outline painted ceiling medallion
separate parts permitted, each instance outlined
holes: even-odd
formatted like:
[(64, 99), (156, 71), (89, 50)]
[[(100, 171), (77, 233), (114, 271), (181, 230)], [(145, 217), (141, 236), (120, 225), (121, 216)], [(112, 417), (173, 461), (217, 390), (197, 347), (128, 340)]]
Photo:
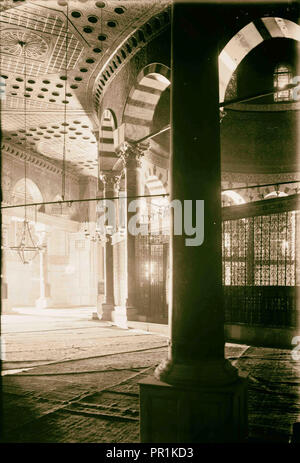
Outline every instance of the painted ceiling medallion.
[(6, 30), (1, 33), (1, 52), (11, 54), (15, 56), (21, 56), (25, 54), (26, 58), (39, 60), (44, 58), (47, 53), (48, 49), (48, 45), (44, 39), (40, 36), (34, 33), (26, 31), (10, 30)]

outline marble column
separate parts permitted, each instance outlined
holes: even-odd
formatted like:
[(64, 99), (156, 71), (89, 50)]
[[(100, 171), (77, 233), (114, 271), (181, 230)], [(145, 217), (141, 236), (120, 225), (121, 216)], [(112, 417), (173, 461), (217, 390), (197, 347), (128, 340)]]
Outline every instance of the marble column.
[(44, 247), (39, 251), (40, 269), (40, 274), (39, 278), (40, 288), (40, 295), (38, 299), (36, 300), (35, 305), (38, 308), (44, 308), (49, 307), (51, 301), (49, 292), (50, 288), (47, 279), (48, 281), (48, 274), (47, 253), (47, 249), (48, 248)]
[(7, 271), (7, 260), (9, 253), (9, 244), (10, 222), (10, 218), (3, 214), (2, 219), (1, 256), (1, 309), (2, 313), (7, 313), (12, 311), (11, 303), (9, 298), (10, 292), (7, 277), (8, 276)]
[[(104, 273), (105, 275), (104, 266), (104, 257), (105, 239), (103, 236), (99, 237), (99, 241), (96, 245), (96, 265), (97, 269), (96, 274), (97, 289), (96, 302), (96, 310), (92, 314), (92, 318), (95, 320), (101, 319), (102, 315), (102, 305), (104, 296), (105, 286)], [(101, 180), (100, 176), (98, 176), (95, 186), (95, 192), (96, 196), (101, 201), (97, 202), (95, 200), (95, 220), (96, 224), (95, 226), (97, 231), (99, 216), (100, 218), (103, 203), (102, 199), (104, 195), (104, 186)], [(100, 163), (100, 149), (99, 132), (99, 128), (97, 127), (92, 130), (92, 132), (97, 142), (98, 152), (98, 170)]]
[(247, 407), (246, 380), (239, 377), (238, 372), (224, 357), (224, 313), (222, 295), (222, 260), (220, 151), (218, 77), (218, 8), (214, 5), (175, 3), (173, 7), (173, 30), (172, 53), (173, 57), (172, 112), (171, 199), (180, 200), (184, 212), (184, 200), (193, 200), (193, 224), (195, 224), (195, 205), (197, 200), (204, 200), (204, 242), (197, 246), (187, 246), (187, 235), (174, 235), (171, 226), (171, 302), (170, 325), (171, 336), (168, 357), (156, 370), (155, 377), (140, 382), (141, 432), (142, 442), (236, 442), (244, 439), (247, 431)]
[(99, 177), (98, 182), (98, 186), (96, 196), (99, 200), (96, 205), (96, 229), (99, 234), (99, 241), (96, 247), (97, 257), (96, 261), (97, 269), (97, 276), (96, 274), (97, 283), (96, 311), (92, 313), (92, 318), (96, 320), (102, 318), (102, 305), (105, 293), (105, 268), (104, 270), (105, 262), (105, 249), (106, 239), (103, 234), (103, 230), (100, 229), (99, 221), (101, 220), (101, 216), (104, 210), (105, 210), (104, 205), (103, 196), (104, 198), (104, 187), (103, 183)]
[[(115, 308), (114, 291), (114, 275), (113, 256), (112, 235), (115, 231), (115, 226), (110, 226), (111, 228), (107, 227), (106, 239), (105, 246), (105, 301), (102, 305), (102, 315), (101, 319), (107, 321), (114, 321), (114, 317), (113, 313)], [(101, 172), (100, 177), (103, 183), (104, 187), (103, 198), (113, 198), (118, 196), (119, 189), (120, 177), (116, 172), (110, 171), (105, 172)]]
[(8, 251), (8, 248), (5, 246), (1, 246), (1, 310), (3, 314), (8, 313), (12, 311), (12, 307), (10, 302), (9, 299), (9, 295), (7, 277), (7, 267), (6, 263)]
[(35, 302), (35, 306), (42, 309), (47, 307), (51, 304), (50, 293), (50, 286), (48, 282), (48, 265), (47, 243), (46, 239), (47, 233), (45, 230), (36, 232), (39, 239), (39, 244), (40, 248), (39, 255), (40, 270), (39, 274), (40, 294), (39, 298)]
[(102, 236), (97, 243), (96, 241), (96, 254), (97, 252), (96, 259), (97, 273), (96, 277), (97, 285), (96, 307), (96, 311), (92, 313), (92, 318), (96, 320), (102, 318), (102, 304), (104, 299), (105, 293), (105, 271), (104, 266), (105, 260), (105, 252), (106, 238)]
[[(143, 150), (139, 146), (126, 142), (121, 146), (118, 154), (123, 160), (125, 171), (126, 194), (127, 198), (134, 198), (137, 202), (137, 209), (133, 212), (129, 211), (128, 205), (133, 199), (127, 199), (126, 216), (126, 232), (127, 254), (127, 289), (126, 312), (128, 321), (136, 320), (138, 312), (137, 299), (136, 278), (137, 280), (136, 269), (136, 255), (135, 251), (136, 241), (136, 236), (129, 231), (128, 226), (130, 221), (135, 215), (139, 216), (140, 208), (140, 202), (137, 197), (142, 195), (143, 193), (141, 177), (141, 158), (143, 155)], [(137, 226), (139, 226), (139, 219), (137, 222)]]

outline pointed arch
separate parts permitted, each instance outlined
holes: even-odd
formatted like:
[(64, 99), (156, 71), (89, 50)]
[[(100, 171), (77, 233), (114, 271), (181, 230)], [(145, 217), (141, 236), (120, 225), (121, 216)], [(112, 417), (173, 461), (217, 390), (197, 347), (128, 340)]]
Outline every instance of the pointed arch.
[(117, 129), (117, 124), (115, 115), (111, 109), (105, 109), (102, 116), (100, 124), (100, 132), (99, 136), (100, 148), (100, 152), (101, 156), (106, 157), (114, 157), (115, 151), (113, 132)]
[(170, 86), (171, 80), (170, 82), (171, 70), (166, 66), (159, 63), (154, 63), (148, 65), (141, 71), (137, 77), (136, 83), (130, 92), (125, 107), (123, 117), (123, 121), (125, 124), (125, 138), (128, 140), (137, 140), (142, 138), (150, 133), (155, 110), (162, 93)]
[(221, 102), (224, 101), (226, 89), (235, 70), (249, 52), (264, 41), (273, 38), (286, 38), (300, 41), (300, 26), (294, 22), (285, 18), (275, 17), (263, 17), (248, 24), (244, 27), (228, 42), (219, 55), (219, 97)]
[(25, 204), (25, 187), (26, 189), (26, 203), (30, 204), (31, 203), (36, 203), (43, 202), (43, 197), (39, 188), (30, 178), (24, 179), (26, 178), (20, 178), (15, 184), (12, 191), (12, 200), (14, 204)]

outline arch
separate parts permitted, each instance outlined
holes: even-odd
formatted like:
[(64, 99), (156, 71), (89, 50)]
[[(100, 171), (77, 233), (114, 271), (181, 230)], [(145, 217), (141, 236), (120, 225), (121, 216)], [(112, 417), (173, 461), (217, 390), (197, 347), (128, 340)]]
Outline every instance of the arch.
[(234, 205), (245, 204), (246, 202), (242, 195), (232, 190), (222, 191), (222, 196), (225, 197), (230, 200), (230, 202), (234, 204)]
[(105, 109), (102, 116), (100, 126), (99, 143), (100, 141), (100, 150), (101, 156), (110, 157), (114, 156), (115, 152), (114, 140), (113, 133), (117, 126), (116, 118), (113, 112), (109, 109)]
[(300, 26), (294, 22), (285, 18), (275, 17), (264, 17), (248, 24), (244, 27), (228, 42), (219, 55), (219, 97), (221, 102), (224, 101), (226, 89), (233, 73), (241, 62), (250, 51), (265, 40), (275, 38), (286, 38), (300, 41)]
[(12, 202), (15, 204), (25, 204), (25, 184), (26, 186), (26, 203), (32, 203), (43, 202), (43, 197), (40, 190), (36, 184), (31, 179), (27, 178), (25, 183), (25, 178), (20, 178), (15, 184), (12, 191)]
[(156, 106), (162, 93), (170, 86), (171, 69), (164, 65), (159, 63), (154, 63), (147, 66), (138, 74), (135, 86), (130, 91), (125, 107), (123, 117), (123, 121), (125, 124), (125, 138), (128, 140), (138, 140), (149, 134), (151, 130), (153, 118)]

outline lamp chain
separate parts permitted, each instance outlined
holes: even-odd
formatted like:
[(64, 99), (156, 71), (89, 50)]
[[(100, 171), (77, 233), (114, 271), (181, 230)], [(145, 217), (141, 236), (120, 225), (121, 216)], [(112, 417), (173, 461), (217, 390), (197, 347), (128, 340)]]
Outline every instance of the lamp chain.
[(68, 4), (67, 2), (66, 9), (66, 24), (65, 47), (65, 75), (64, 98), (64, 114), (63, 147), (63, 151), (62, 174), (62, 199), (64, 202), (65, 198), (65, 174), (66, 154), (66, 130), (67, 124), (66, 126), (67, 114), (66, 102), (67, 86), (67, 81), (68, 59), (68, 38), (69, 22), (68, 15), (69, 11)]
[(25, 205), (24, 212), (24, 220), (26, 223), (27, 219), (27, 166), (27, 110), (26, 91), (27, 73), (26, 52), (26, 48), (25, 50), (26, 43), (20, 41), (20, 45), (21, 45), (24, 56), (24, 96), (23, 94), (24, 102), (24, 126), (25, 144), (24, 142), (25, 147), (24, 168), (24, 180), (25, 186), (24, 201)]

